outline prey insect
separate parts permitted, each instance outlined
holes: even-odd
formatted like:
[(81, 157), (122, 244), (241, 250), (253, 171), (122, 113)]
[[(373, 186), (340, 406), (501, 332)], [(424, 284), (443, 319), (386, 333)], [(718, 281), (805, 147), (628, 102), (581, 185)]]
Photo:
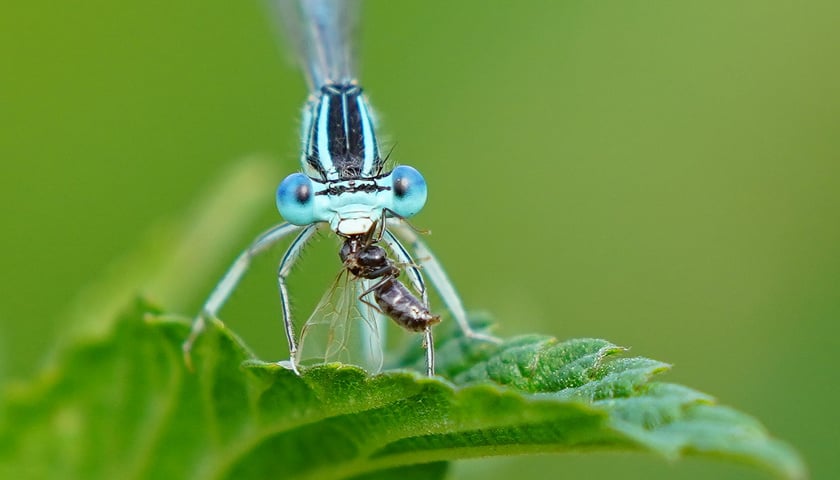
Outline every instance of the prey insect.
[[(423, 342), (426, 347), (426, 371), (430, 376), (434, 371), (434, 353), (431, 327), (440, 322), (440, 317), (430, 312), (425, 300), (419, 298), (399, 280), (402, 270), (388, 255), (388, 251), (379, 244), (380, 239), (373, 235), (355, 235), (346, 237), (338, 254), (344, 266), (331, 290), (302, 328), (298, 363), (314, 359), (345, 361), (354, 357), (348, 350), (353, 344), (364, 349), (363, 355), (357, 356), (355, 363), (361, 363), (373, 370), (378, 370), (382, 365), (382, 324), (376, 320), (382, 316), (388, 317), (401, 327), (412, 332), (424, 333)], [(340, 298), (333, 300), (333, 294), (339, 289), (347, 289), (338, 294)], [(350, 325), (354, 321), (362, 325), (358, 326)], [(351, 312), (357, 313), (359, 318), (354, 318)]]

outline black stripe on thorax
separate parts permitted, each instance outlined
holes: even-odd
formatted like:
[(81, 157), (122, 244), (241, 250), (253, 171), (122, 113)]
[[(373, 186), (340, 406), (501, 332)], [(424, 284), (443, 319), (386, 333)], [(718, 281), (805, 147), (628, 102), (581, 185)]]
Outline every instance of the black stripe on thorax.
[(338, 173), (340, 178), (358, 178), (362, 170), (365, 154), (362, 121), (362, 117), (358, 104), (358, 99), (362, 94), (361, 88), (356, 85), (346, 84), (339, 85), (327, 85), (322, 87), (323, 101), (329, 101), (327, 125), (327, 133), (329, 140), (329, 156)]

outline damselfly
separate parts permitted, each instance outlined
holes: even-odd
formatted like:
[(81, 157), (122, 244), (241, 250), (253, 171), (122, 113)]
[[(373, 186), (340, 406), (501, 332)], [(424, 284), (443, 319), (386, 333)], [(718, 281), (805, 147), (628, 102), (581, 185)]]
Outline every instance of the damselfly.
[[(348, 329), (339, 311), (361, 306), (359, 316), (375, 330), (373, 315), (384, 314), (406, 329), (423, 333), (428, 375), (434, 374), (434, 347), (431, 328), (440, 318), (430, 312), (423, 272), (427, 275), (466, 336), (475, 338), (492, 339), (471, 329), (463, 306), (452, 284), (436, 259), (405, 220), (422, 210), (427, 197), (427, 186), (421, 174), (410, 166), (399, 166), (388, 172), (376, 138), (373, 114), (354, 73), (351, 38), (354, 28), (357, 2), (344, 0), (277, 0), (275, 9), (300, 60), (311, 93), (303, 111), (301, 163), (304, 173), (293, 173), (281, 182), (276, 193), (276, 205), (285, 221), (262, 234), (237, 258), (206, 301), (183, 348), (187, 360), (194, 341), (203, 329), (206, 319), (215, 317), (248, 268), (252, 258), (293, 233), (297, 234), (280, 261), (277, 277), (284, 325), (290, 353), (290, 367), (298, 372), (299, 352), (285, 278), (318, 228), (328, 228), (344, 241), (340, 251), (344, 280), (351, 280), (355, 296), (350, 303), (335, 305), (340, 314), (325, 322), (318, 309), (303, 328), (301, 341), (305, 343), (308, 329), (326, 323), (331, 339), (341, 345)], [(411, 292), (398, 278), (403, 268), (416, 294)]]

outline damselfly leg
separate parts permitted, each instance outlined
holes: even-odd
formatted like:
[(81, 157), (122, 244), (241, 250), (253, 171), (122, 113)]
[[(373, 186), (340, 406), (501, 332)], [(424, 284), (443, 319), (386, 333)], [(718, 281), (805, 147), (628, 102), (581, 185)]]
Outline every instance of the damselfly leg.
[[(400, 262), (410, 265), (410, 279), (415, 282), (417, 287), (425, 291), (422, 275), (416, 265), (421, 266), (438, 293), (446, 308), (453, 316), (466, 337), (478, 340), (500, 343), (500, 339), (491, 335), (473, 330), (468, 320), (465, 308), (451, 281), (440, 263), (430, 250), (413, 229), (400, 219), (391, 218), (387, 220), (387, 228), (384, 233), (383, 239), (399, 258)], [(410, 246), (414, 252), (413, 257), (402, 244), (398, 236)]]
[[(205, 327), (206, 319), (216, 318), (220, 310), (247, 271), (253, 258), (304, 227), (288, 223), (284, 223), (275, 226), (260, 235), (239, 255), (213, 290), (203, 305), (200, 312), (194, 320), (190, 334), (182, 346), (185, 361), (188, 366), (192, 367), (191, 354), (194, 343)], [(298, 255), (294, 255), (288, 262), (293, 263)], [(289, 257), (288, 251), (285, 257)]]

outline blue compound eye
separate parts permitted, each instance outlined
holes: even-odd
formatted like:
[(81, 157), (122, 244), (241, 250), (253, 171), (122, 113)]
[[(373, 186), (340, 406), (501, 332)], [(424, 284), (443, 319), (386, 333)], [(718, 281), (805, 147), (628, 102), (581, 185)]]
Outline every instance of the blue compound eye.
[(427, 195), (427, 185), (422, 175), (414, 168), (407, 166), (398, 166), (392, 171), (393, 205), (392, 210), (398, 215), (402, 217), (410, 217), (418, 213), (423, 207), (426, 201)]
[(295, 173), (290, 175), (283, 180), (277, 189), (276, 200), (277, 208), (284, 219), (290, 223), (297, 225), (307, 225), (315, 222), (314, 194), (312, 181), (306, 175), (299, 173)]

